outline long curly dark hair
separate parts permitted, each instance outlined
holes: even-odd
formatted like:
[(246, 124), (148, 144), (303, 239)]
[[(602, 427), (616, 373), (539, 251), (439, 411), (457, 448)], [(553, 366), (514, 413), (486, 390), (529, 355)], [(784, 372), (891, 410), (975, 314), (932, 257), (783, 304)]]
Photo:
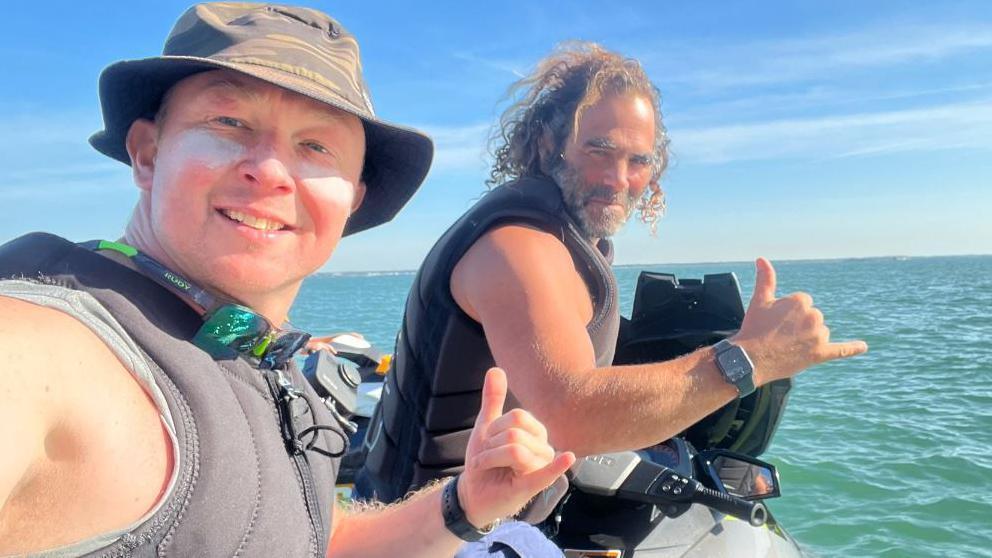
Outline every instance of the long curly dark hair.
[[(552, 176), (558, 153), (562, 152), (569, 135), (575, 132), (584, 111), (608, 94), (637, 93), (649, 98), (653, 106), (656, 123), (652, 176), (644, 195), (637, 205), (641, 220), (650, 226), (652, 234), (665, 210), (665, 197), (659, 182), (668, 162), (668, 139), (660, 108), (660, 92), (650, 81), (639, 62), (607, 50), (593, 42), (568, 42), (558, 46), (553, 54), (541, 61), (533, 73), (515, 83), (509, 89), (505, 97), (516, 100), (503, 112), (490, 137), (490, 151), (494, 159), (486, 185), (491, 187), (526, 176)], [(547, 133), (553, 145), (549, 151), (547, 144), (542, 150), (542, 137)]]

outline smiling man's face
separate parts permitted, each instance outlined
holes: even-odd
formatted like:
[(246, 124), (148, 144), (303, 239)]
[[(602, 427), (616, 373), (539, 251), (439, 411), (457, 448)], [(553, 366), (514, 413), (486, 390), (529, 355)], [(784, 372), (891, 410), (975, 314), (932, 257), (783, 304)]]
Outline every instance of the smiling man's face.
[(136, 231), (138, 247), (200, 284), (249, 303), (272, 296), (293, 298), (302, 280), (325, 263), (340, 239), (347, 219), (360, 202), (365, 188), (360, 182), (365, 146), (363, 125), (357, 117), (292, 92), (234, 72), (210, 71), (184, 79), (170, 90), (163, 117), (155, 124), (140, 120), (132, 129), (128, 139), (136, 180), (143, 193), (128, 233)]
[(583, 112), (576, 131), (569, 135), (554, 177), (562, 191), (566, 206), (586, 236), (591, 239), (610, 237), (624, 225), (651, 179), (655, 134), (655, 120), (652, 105), (646, 97), (635, 94), (612, 94), (604, 97)]

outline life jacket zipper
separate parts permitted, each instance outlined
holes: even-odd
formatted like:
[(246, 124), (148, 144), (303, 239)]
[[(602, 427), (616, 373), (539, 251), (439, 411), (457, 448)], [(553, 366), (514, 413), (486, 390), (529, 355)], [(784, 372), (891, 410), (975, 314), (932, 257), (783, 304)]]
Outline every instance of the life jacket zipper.
[(315, 490), (313, 474), (305, 452), (305, 445), (298, 437), (298, 429), (293, 420), (292, 402), (301, 397), (300, 391), (289, 380), (282, 370), (271, 369), (262, 371), (275, 401), (280, 419), (280, 424), (287, 451), (293, 460), (300, 478), (312, 534), (316, 543), (319, 556), (326, 552), (326, 536), (324, 532), (322, 516)]

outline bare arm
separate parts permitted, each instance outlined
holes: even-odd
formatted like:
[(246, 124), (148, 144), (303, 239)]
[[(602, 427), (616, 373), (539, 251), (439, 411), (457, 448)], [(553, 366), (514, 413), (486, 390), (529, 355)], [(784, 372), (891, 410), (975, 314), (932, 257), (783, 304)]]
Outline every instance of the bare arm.
[[(0, 297), (0, 556), (50, 548), (125, 526), (145, 513), (160, 496), (171, 469), (169, 445), (154, 405), (112, 352), (81, 323), (63, 313), (10, 298)], [(120, 475), (125, 463), (128, 475)]]
[(45, 362), (44, 353), (34, 356), (30, 354), (34, 339), (44, 339), (46, 336), (41, 323), (16, 319), (31, 305), (0, 296), (0, 540), (4, 539), (3, 535), (9, 520), (3, 512), (12, 495), (27, 475), (29, 469), (44, 452), (44, 439), (52, 424), (53, 410), (44, 404), (43, 372), (36, 370), (35, 362), (43, 366)]
[[(704, 348), (670, 361), (642, 365), (596, 368), (594, 350), (585, 328), (592, 313), (588, 291), (578, 278), (568, 251), (553, 235), (525, 226), (504, 226), (487, 233), (464, 255), (451, 277), (451, 290), (455, 299), (465, 312), (482, 324), (497, 364), (506, 369), (514, 396), (549, 428), (552, 444), (581, 455), (642, 448), (666, 440), (735, 398), (737, 390), (724, 381), (714, 361), (713, 348)], [(755, 361), (757, 385), (793, 375), (818, 362), (865, 352), (864, 343), (831, 344), (821, 315), (806, 294), (774, 299), (774, 271), (766, 260), (759, 260), (756, 293), (736, 341), (744, 347)]]
[(448, 531), (441, 518), (441, 489), (443, 485), (438, 484), (422, 490), (399, 503), (382, 508), (350, 513), (340, 508), (335, 509), (335, 526), (327, 555), (332, 558), (390, 556), (422, 556), (427, 557), (452, 556), (463, 542)]
[[(547, 430), (528, 413), (517, 409), (502, 415), (506, 391), (506, 377), (500, 369), (491, 369), (487, 375), (483, 391), (482, 405), (466, 451), (466, 467), (457, 485), (459, 499), (470, 523), (479, 527), (516, 513), (539, 492), (554, 482), (576, 460), (572, 453), (556, 453), (547, 443)], [(336, 509), (328, 555), (336, 558), (355, 557), (395, 556), (432, 558), (453, 555), (463, 543), (445, 528), (441, 512), (442, 483), (429, 486), (399, 503), (376, 510), (348, 514)]]

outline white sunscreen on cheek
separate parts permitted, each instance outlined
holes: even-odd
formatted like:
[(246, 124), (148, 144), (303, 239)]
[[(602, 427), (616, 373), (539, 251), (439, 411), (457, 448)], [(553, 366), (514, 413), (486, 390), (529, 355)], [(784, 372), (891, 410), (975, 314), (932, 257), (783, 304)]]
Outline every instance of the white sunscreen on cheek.
[(309, 190), (316, 196), (328, 202), (350, 208), (353, 202), (356, 192), (356, 185), (344, 178), (338, 170), (311, 163), (303, 162), (298, 166), (300, 175)]
[(236, 163), (244, 157), (246, 150), (245, 146), (235, 141), (222, 137), (218, 134), (203, 130), (194, 130), (185, 131), (176, 142), (175, 149), (178, 155), (184, 159), (194, 161), (212, 170)]

